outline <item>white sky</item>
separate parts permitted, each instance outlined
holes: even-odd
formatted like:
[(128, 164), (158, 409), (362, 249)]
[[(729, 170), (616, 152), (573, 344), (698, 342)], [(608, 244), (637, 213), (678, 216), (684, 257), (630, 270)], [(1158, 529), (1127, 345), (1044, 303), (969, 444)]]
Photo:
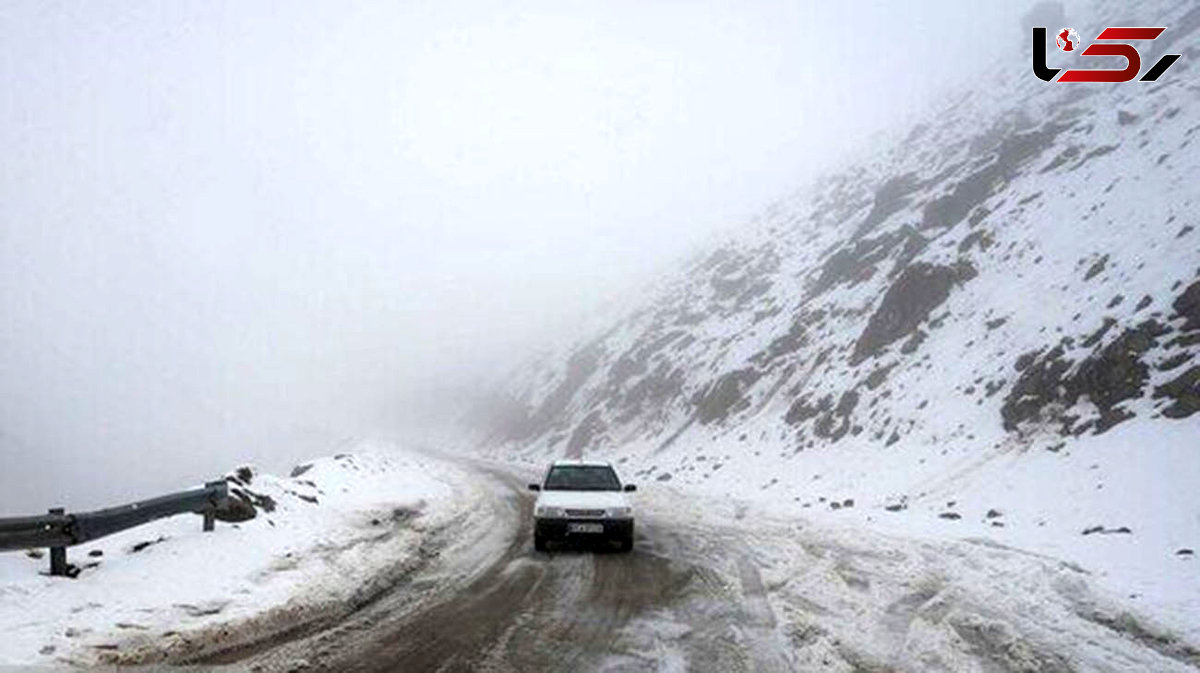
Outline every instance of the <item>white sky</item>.
[(715, 231), (734, 226), (890, 124), (924, 108), (949, 85), (1013, 48), (1021, 2), (636, 2), (34, 2), (0, 2), (0, 512), (91, 504), (210, 477), (241, 459), (267, 463), (325, 450), (338, 436), (391, 431), (427, 410), (421, 399), (504, 367), (584, 314), (595, 302), (662, 268)]

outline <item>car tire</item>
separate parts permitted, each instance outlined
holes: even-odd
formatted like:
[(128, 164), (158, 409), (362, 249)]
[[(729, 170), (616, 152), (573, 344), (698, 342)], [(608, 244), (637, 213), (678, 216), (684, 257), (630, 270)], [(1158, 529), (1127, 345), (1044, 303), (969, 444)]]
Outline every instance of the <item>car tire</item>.
[(548, 546), (547, 541), (544, 536), (538, 535), (535, 532), (534, 539), (534, 547), (536, 551), (541, 552), (545, 552), (548, 550)]
[(621, 538), (619, 541), (619, 548), (622, 553), (627, 553), (632, 551), (634, 544), (634, 540), (632, 535)]

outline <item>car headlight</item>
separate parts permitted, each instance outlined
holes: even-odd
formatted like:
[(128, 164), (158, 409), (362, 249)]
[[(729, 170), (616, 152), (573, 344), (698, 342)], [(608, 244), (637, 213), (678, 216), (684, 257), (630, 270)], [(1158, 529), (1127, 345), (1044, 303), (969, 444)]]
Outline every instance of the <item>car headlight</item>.
[(535, 509), (535, 516), (539, 518), (562, 518), (563, 514), (562, 508), (547, 506), (540, 506)]
[(613, 507), (608, 510), (608, 516), (611, 518), (626, 518), (630, 517), (632, 513), (632, 508), (625, 506), (627, 507)]

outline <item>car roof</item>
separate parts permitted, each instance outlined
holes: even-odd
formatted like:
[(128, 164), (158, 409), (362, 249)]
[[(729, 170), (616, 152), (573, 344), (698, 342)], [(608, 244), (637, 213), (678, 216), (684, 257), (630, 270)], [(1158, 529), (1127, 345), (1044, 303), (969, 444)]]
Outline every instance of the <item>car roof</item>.
[(560, 459), (552, 462), (552, 466), (562, 466), (566, 465), (575, 466), (588, 466), (611, 467), (611, 463), (607, 461), (576, 459)]

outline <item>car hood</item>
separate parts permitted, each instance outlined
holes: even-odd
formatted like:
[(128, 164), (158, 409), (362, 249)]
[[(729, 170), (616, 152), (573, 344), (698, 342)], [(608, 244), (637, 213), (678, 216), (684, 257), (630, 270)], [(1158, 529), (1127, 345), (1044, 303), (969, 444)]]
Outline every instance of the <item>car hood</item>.
[(596, 509), (628, 506), (628, 501), (624, 492), (616, 491), (559, 491), (542, 491), (537, 499), (537, 505), (554, 507), (588, 509)]

